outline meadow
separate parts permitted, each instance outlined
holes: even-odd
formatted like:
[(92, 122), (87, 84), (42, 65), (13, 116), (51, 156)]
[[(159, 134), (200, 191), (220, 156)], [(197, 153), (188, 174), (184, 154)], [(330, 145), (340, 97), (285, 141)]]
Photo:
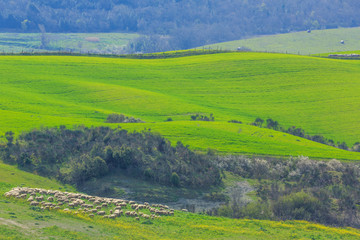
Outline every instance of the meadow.
[[(340, 28), (336, 29), (314, 30), (309, 33), (306, 31), (281, 34), (272, 35), (268, 35), (233, 41), (213, 44), (204, 46), (206, 48), (229, 50), (235, 50), (239, 47), (245, 47), (254, 51), (271, 52), (286, 53), (306, 55), (315, 54), (319, 54), (331, 52), (335, 52), (354, 51), (359, 50), (359, 44), (358, 40), (360, 36), (360, 30), (359, 26), (354, 28)], [(343, 39), (345, 44), (339, 43)]]
[(64, 52), (87, 53), (124, 53), (127, 45), (131, 40), (139, 36), (138, 34), (118, 33), (45, 33), (45, 37), (47, 42), (45, 49), (42, 45), (42, 33), (0, 33), (0, 52), (7, 53), (36, 52), (57, 52), (61, 51)]
[[(283, 133), (250, 125), (257, 117), (275, 119), (285, 127), (295, 126), (303, 128), (309, 134), (320, 134), (335, 141), (344, 141), (350, 146), (359, 140), (360, 133), (358, 128), (360, 112), (355, 110), (360, 108), (359, 90), (360, 63), (356, 61), (349, 61), (279, 54), (253, 53), (223, 53), (163, 59), (131, 59), (96, 57), (50, 56), (0, 56), (0, 134), (10, 130), (16, 133), (46, 126), (73, 125), (105, 125), (139, 131), (145, 128), (161, 133), (175, 144), (179, 140), (196, 150), (203, 151), (212, 148), (223, 154), (229, 153), (288, 157), (302, 155), (322, 159), (360, 160), (360, 153), (342, 150)], [(107, 115), (112, 113), (120, 113), (140, 119), (147, 123), (104, 123)], [(208, 115), (212, 113), (215, 118), (215, 122), (191, 121), (191, 115), (198, 114)], [(243, 124), (227, 122), (231, 120), (243, 121)]]
[(335, 228), (303, 221), (287, 221), (281, 222), (253, 220), (243, 220), (215, 217), (197, 214), (175, 211), (175, 215), (153, 220), (143, 220), (137, 221), (133, 218), (121, 217), (115, 220), (102, 218), (97, 216), (93, 219), (83, 214), (66, 213), (62, 211), (54, 211), (42, 210), (37, 207), (32, 207), (24, 200), (17, 200), (13, 198), (5, 198), (3, 194), (15, 186), (34, 187), (74, 192), (72, 187), (63, 185), (45, 178), (21, 171), (15, 167), (0, 163), (0, 239), (38, 239), (42, 238), (59, 239), (172, 239), (260, 239), (268, 238), (273, 239), (359, 239), (360, 231), (352, 228)]

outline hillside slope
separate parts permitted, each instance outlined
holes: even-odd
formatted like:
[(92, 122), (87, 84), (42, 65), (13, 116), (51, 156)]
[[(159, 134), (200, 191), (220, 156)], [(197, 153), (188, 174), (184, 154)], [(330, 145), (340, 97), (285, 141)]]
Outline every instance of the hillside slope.
[[(360, 27), (354, 28), (344, 28), (320, 30), (314, 30), (310, 33), (305, 32), (307, 31), (282, 34), (262, 36), (246, 39), (213, 44), (205, 46), (207, 48), (227, 50), (235, 50), (239, 47), (245, 47), (255, 51), (262, 51), (283, 53), (302, 54), (300, 55), (316, 54), (332, 52), (354, 51), (359, 50), (359, 45), (358, 40), (360, 36)], [(339, 43), (343, 39), (345, 44)]]
[[(204, 150), (213, 148), (225, 153), (259, 154), (264, 155), (289, 156), (305, 155), (316, 158), (331, 158), (359, 160), (360, 154), (342, 150), (271, 130), (247, 125), (258, 117), (275, 119), (286, 127), (295, 126), (303, 128), (308, 134), (320, 134), (335, 141), (346, 141), (350, 146), (359, 139), (360, 131), (357, 127), (360, 117), (360, 111), (353, 111), (360, 108), (360, 83), (360, 62), (324, 59), (278, 54), (250, 53), (229, 53), (153, 60), (55, 56), (0, 56), (0, 132), (4, 133), (11, 130), (17, 133), (37, 127), (82, 124), (119, 126), (129, 129), (141, 130), (146, 127), (158, 131), (175, 143), (180, 140), (195, 149)], [(148, 123), (124, 124), (104, 124), (106, 118), (109, 113), (120, 113), (142, 119)], [(190, 116), (198, 113), (206, 115), (213, 113), (216, 122), (191, 121)], [(243, 121), (245, 124), (227, 123), (232, 119)], [(166, 122), (167, 118), (172, 118), (173, 122)]]
[(43, 188), (64, 191), (74, 191), (71, 187), (61, 185), (48, 179), (20, 171), (14, 167), (0, 163), (0, 239), (38, 239), (42, 238), (61, 239), (153, 239), (230, 239), (238, 238), (245, 239), (262, 239), (266, 238), (287, 239), (291, 238), (312, 239), (321, 239), (325, 238), (338, 239), (359, 239), (360, 231), (352, 228), (333, 228), (302, 221), (287, 221), (283, 222), (250, 220), (242, 220), (213, 217), (202, 215), (175, 211), (175, 215), (153, 220), (143, 220), (137, 221), (133, 218), (121, 217), (115, 220), (102, 218), (97, 216), (93, 219), (86, 215), (66, 213), (62, 211), (48, 210), (42, 210), (37, 207), (32, 207), (25, 201), (12, 198), (5, 198), (4, 193), (16, 186), (22, 186)]

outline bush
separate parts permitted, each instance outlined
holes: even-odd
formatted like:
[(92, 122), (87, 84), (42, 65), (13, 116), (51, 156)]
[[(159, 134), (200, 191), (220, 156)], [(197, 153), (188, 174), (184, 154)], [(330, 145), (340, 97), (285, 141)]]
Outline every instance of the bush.
[(321, 216), (326, 216), (329, 210), (324, 208), (321, 202), (317, 198), (313, 197), (308, 194), (304, 192), (297, 192), (280, 198), (277, 202), (274, 203), (273, 208), (273, 212), (277, 218), (283, 220), (287, 220), (292, 219), (296, 220), (319, 221), (321, 218)]

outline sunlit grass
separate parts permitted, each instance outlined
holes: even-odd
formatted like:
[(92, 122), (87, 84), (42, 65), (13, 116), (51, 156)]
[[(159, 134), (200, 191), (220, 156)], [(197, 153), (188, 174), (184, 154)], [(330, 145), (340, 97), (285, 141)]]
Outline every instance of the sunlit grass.
[[(360, 132), (359, 126), (360, 112), (355, 109), (360, 109), (360, 64), (356, 61), (346, 61), (277, 54), (253, 53), (225, 53), (217, 54), (164, 59), (125, 59), (90, 57), (52, 56), (0, 56), (0, 133), (10, 130), (18, 133), (43, 126), (76, 125), (83, 124), (89, 126), (107, 125), (116, 127), (120, 125), (124, 128), (141, 131), (145, 126), (161, 133), (174, 142), (180, 140), (194, 149), (205, 151), (210, 147), (222, 153), (238, 153), (250, 155), (259, 155), (291, 156), (304, 155), (316, 158), (359, 160), (360, 154), (330, 147), (278, 132), (247, 125), (258, 117), (277, 119), (284, 127), (295, 126), (300, 127), (310, 134), (320, 134), (335, 141), (345, 141), (350, 145), (359, 140)], [(120, 113), (142, 119), (147, 124), (104, 124), (106, 118), (109, 113)], [(195, 122), (190, 120), (190, 116), (197, 113), (208, 115), (213, 112), (216, 122)], [(230, 120), (240, 120), (243, 124), (227, 123)], [(165, 122), (170, 117), (173, 122)]]

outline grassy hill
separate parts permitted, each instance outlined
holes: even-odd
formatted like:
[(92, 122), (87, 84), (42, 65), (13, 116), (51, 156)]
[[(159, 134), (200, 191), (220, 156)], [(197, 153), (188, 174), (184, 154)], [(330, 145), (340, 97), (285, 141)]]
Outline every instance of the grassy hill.
[[(161, 133), (175, 143), (180, 140), (194, 149), (205, 151), (209, 148), (217, 149), (219, 152), (263, 155), (290, 156), (304, 155), (316, 158), (334, 158), (352, 160), (360, 160), (360, 154), (342, 150), (271, 130), (247, 125), (257, 117), (274, 119), (286, 127), (295, 126), (304, 128), (308, 134), (321, 134), (336, 141), (345, 141), (350, 145), (359, 140), (360, 133), (359, 124), (360, 112), (355, 110), (360, 108), (359, 90), (360, 62), (277, 54), (253, 53), (225, 53), (165, 59), (130, 59), (87, 57), (53, 56), (0, 56), (0, 132), (11, 130), (17, 133), (42, 126), (75, 125), (75, 124), (120, 126), (132, 130), (141, 130), (148, 127)], [(106, 116), (111, 113), (121, 113), (141, 119), (147, 123), (105, 124)], [(215, 122), (191, 121), (190, 116), (198, 113), (207, 115), (214, 113)], [(232, 119), (243, 121), (245, 124), (227, 123)], [(167, 122), (167, 118), (172, 118), (172, 122)]]
[(62, 33), (46, 33), (45, 38), (47, 43), (45, 48), (42, 45), (42, 33), (0, 33), (0, 52), (10, 53), (31, 52), (52, 52), (50, 51), (58, 52), (58, 51), (90, 53), (125, 53), (124, 49), (129, 41), (139, 36), (138, 34), (114, 33), (68, 33), (70, 34)]
[(66, 191), (74, 191), (71, 187), (62, 185), (54, 181), (24, 172), (13, 167), (0, 163), (0, 239), (38, 239), (42, 238), (61, 239), (175, 239), (232, 239), (236, 238), (247, 239), (291, 239), (359, 239), (360, 231), (352, 228), (333, 228), (302, 221), (289, 221), (279, 222), (269, 221), (229, 219), (175, 211), (175, 215), (153, 220), (143, 220), (137, 221), (133, 218), (121, 217), (114, 220), (97, 217), (93, 219), (81, 214), (66, 213), (62, 211), (43, 211), (35, 207), (31, 207), (23, 200), (5, 198), (4, 193), (16, 186), (34, 187)]
[[(239, 47), (247, 47), (254, 51), (261, 51), (285, 53), (300, 54), (305, 55), (332, 52), (354, 51), (360, 49), (359, 39), (360, 37), (360, 27), (354, 28), (345, 28), (321, 30), (315, 30), (308, 34), (306, 31), (300, 32), (263, 36), (252, 38), (234, 41), (220, 43), (204, 46), (207, 48), (227, 50), (235, 50)], [(345, 45), (339, 42), (344, 39)]]

